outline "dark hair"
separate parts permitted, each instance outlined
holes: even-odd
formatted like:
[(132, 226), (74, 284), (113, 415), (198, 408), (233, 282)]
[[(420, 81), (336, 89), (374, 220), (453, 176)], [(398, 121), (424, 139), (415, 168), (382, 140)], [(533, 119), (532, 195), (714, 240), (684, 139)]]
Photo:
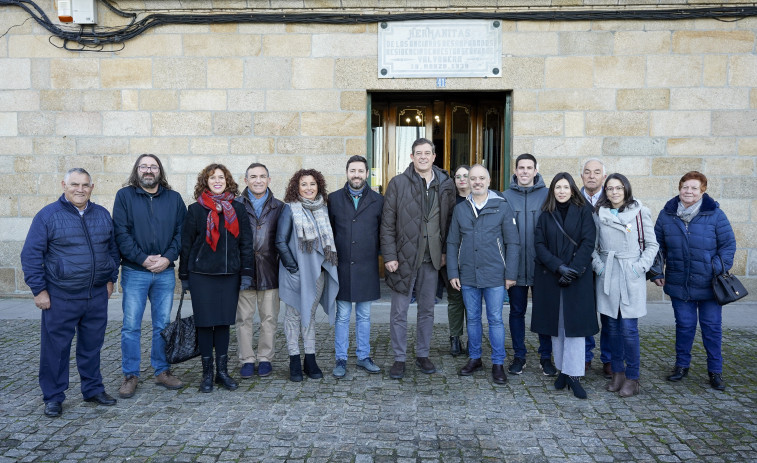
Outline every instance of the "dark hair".
[(521, 160), (531, 160), (534, 164), (534, 168), (537, 168), (537, 163), (536, 159), (532, 154), (528, 153), (524, 153), (519, 155), (516, 159), (515, 166), (517, 170), (518, 165)]
[(707, 188), (707, 179), (705, 175), (697, 171), (691, 171), (687, 173), (680, 179), (678, 189), (680, 190), (685, 182), (691, 180), (699, 180), (701, 184), (701, 190), (704, 194)]
[(459, 165), (454, 169), (453, 174), (456, 173), (459, 169), (463, 168), (467, 170), (468, 171), (470, 171), (471, 166), (470, 166), (466, 164), (462, 164), (460, 165)]
[(349, 168), (349, 165), (354, 162), (361, 162), (365, 164), (366, 170), (368, 173), (369, 169), (369, 168), (367, 160), (365, 157), (358, 155), (352, 155), (348, 160), (346, 166), (346, 170), (350, 169)]
[(224, 192), (228, 191), (233, 193), (236, 196), (240, 195), (237, 183), (235, 182), (231, 173), (225, 166), (221, 164), (213, 163), (204, 168), (198, 175), (196, 184), (194, 190), (194, 198), (197, 199), (201, 196), (204, 191), (209, 190), (208, 183), (208, 178), (217, 170), (221, 170), (225, 176), (226, 182), (226, 188)]
[(299, 183), (302, 177), (307, 176), (312, 176), (316, 181), (318, 189), (318, 195), (322, 196), (324, 200), (324, 203), (327, 203), (328, 194), (326, 188), (326, 182), (324, 176), (318, 170), (312, 169), (301, 169), (293, 174), (288, 183), (283, 200), (286, 203), (300, 202), (299, 187)]
[(158, 165), (159, 169), (159, 185), (168, 190), (172, 190), (167, 181), (164, 168), (159, 158), (153, 154), (146, 153), (139, 156), (135, 162), (130, 175), (126, 182), (122, 186), (131, 186), (137, 188), (141, 187), (139, 180), (138, 166), (140, 165), (143, 158), (150, 157), (154, 159)]
[[(627, 206), (632, 205), (638, 205), (638, 202), (633, 198), (632, 189), (629, 180), (623, 175), (619, 173), (612, 173), (606, 179), (603, 188), (607, 188), (607, 183), (611, 180), (617, 180), (621, 182), (624, 189), (624, 196), (623, 203), (618, 210), (620, 212), (624, 211)], [(601, 207), (613, 208), (611, 201), (608, 199), (606, 191), (601, 196), (594, 209), (598, 212)]]
[(554, 193), (555, 187), (557, 182), (564, 179), (568, 181), (571, 192), (571, 198), (568, 200), (575, 205), (580, 207), (584, 206), (586, 202), (582, 194), (576, 185), (574, 180), (570, 174), (566, 172), (559, 172), (552, 180), (549, 189), (547, 197), (541, 209), (543, 212), (553, 212), (556, 208), (556, 199)]
[(437, 154), (435, 152), (435, 147), (434, 143), (430, 140), (426, 138), (419, 138), (413, 142), (411, 149), (411, 153), (415, 153), (414, 152), (415, 147), (424, 144), (428, 144), (431, 146), (432, 152), (433, 154)]
[(253, 162), (255, 163), (250, 164), (245, 171), (245, 179), (247, 176), (247, 172), (251, 169), (261, 167), (266, 170), (266, 174), (270, 176), (270, 173), (268, 169), (264, 164), (256, 162)]

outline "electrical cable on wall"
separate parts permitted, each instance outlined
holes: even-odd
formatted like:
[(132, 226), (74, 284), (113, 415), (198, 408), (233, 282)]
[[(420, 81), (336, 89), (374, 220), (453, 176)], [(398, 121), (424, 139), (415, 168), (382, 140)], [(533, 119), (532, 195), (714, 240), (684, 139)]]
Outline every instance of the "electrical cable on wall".
[[(159, 13), (149, 14), (138, 20), (138, 14), (122, 11), (107, 0), (100, 0), (111, 12), (131, 20), (128, 24), (119, 27), (81, 26), (77, 28), (61, 26), (52, 22), (41, 7), (33, 0), (0, 0), (0, 6), (6, 5), (18, 7), (24, 10), (39, 24), (55, 37), (63, 41), (63, 48), (79, 51), (103, 51), (104, 44), (123, 44), (152, 28), (167, 25), (250, 23), (305, 23), (328, 24), (358, 24), (388, 22), (451, 19), (477, 19), (519, 21), (575, 21), (606, 20), (667, 20), (698, 19), (737, 20), (757, 15), (757, 7), (728, 7), (652, 10), (594, 10), (574, 11), (461, 12), (400, 13), (394, 14), (326, 13), (217, 13), (195, 14), (177, 13), (173, 14)], [(70, 48), (69, 42), (77, 43), (82, 48)]]

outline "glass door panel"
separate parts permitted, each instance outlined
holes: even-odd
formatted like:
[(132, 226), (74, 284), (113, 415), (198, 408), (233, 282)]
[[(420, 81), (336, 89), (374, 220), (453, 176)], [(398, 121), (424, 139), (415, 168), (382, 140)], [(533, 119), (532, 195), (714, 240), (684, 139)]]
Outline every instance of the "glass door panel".
[(382, 191), (381, 185), (383, 185), (386, 161), (385, 142), (386, 107), (381, 105), (374, 105), (371, 111), (371, 124), (372, 150), (372, 154), (370, 170), (370, 185), (378, 191)]
[(419, 138), (426, 137), (426, 108), (422, 106), (400, 107), (397, 110), (397, 117), (395, 129), (395, 175), (401, 174), (407, 168), (411, 161), (410, 153), (413, 142)]
[(472, 105), (453, 103), (451, 106), (451, 120), (449, 162), (446, 167), (450, 171), (454, 171), (459, 165), (471, 163), (472, 155), (472, 131), (473, 127), (472, 120)]
[(491, 189), (501, 191), (503, 188), (503, 169), (502, 148), (504, 120), (502, 109), (492, 105), (481, 104), (481, 133), (482, 137), (481, 144), (481, 163), (490, 171), (491, 177)]

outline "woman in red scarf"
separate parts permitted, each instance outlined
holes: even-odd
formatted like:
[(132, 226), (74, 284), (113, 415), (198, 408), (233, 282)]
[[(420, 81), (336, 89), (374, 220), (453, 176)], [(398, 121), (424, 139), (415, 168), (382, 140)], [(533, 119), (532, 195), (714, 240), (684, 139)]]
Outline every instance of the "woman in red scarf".
[(234, 324), (239, 291), (250, 288), (254, 274), (254, 261), (253, 238), (247, 215), (242, 204), (234, 201), (239, 189), (227, 168), (220, 164), (210, 164), (199, 173), (194, 192), (197, 202), (189, 206), (182, 232), (182, 244), (179, 274), (183, 291), (191, 290), (195, 325), (197, 329), (203, 368), (203, 376), (199, 391), (211, 392), (213, 388), (213, 348), (215, 347), (216, 372), (215, 381), (230, 391), (238, 387), (236, 381), (228, 375), (227, 365), (230, 325)]

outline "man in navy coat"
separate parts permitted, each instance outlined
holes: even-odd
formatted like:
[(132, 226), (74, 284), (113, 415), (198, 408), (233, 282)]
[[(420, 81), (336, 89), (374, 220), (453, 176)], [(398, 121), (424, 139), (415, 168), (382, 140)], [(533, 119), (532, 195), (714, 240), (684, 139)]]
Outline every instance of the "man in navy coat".
[(349, 345), (349, 327), (353, 301), (355, 303), (356, 323), (356, 346), (357, 366), (370, 373), (377, 373), (381, 370), (370, 358), (370, 316), (371, 302), (380, 298), (378, 261), (379, 247), (379, 234), (383, 205), (383, 197), (371, 189), (367, 183), (368, 165), (366, 158), (356, 155), (348, 160), (346, 170), (348, 180), (343, 189), (337, 190), (328, 196), (328, 210), (337, 250), (338, 264), (339, 291), (336, 299), (337, 309), (335, 324), (335, 367), (332, 374), (336, 377), (343, 377), (346, 373), (346, 364)]
[(25, 281), (34, 295), (35, 305), (42, 310), (41, 325), (39, 381), (43, 394), (45, 416), (56, 417), (61, 415), (65, 392), (69, 385), (69, 361), (72, 339), (77, 333), (76, 360), (81, 380), (81, 391), (85, 401), (105, 405), (114, 405), (117, 401), (105, 392), (100, 369), (100, 352), (103, 345), (106, 326), (108, 301), (118, 277), (119, 254), (115, 241), (111, 217), (106, 209), (89, 201), (94, 185), (88, 172), (81, 168), (73, 168), (66, 173), (62, 183), (63, 193), (57, 201), (44, 207), (34, 217), (21, 253), (21, 259)]

